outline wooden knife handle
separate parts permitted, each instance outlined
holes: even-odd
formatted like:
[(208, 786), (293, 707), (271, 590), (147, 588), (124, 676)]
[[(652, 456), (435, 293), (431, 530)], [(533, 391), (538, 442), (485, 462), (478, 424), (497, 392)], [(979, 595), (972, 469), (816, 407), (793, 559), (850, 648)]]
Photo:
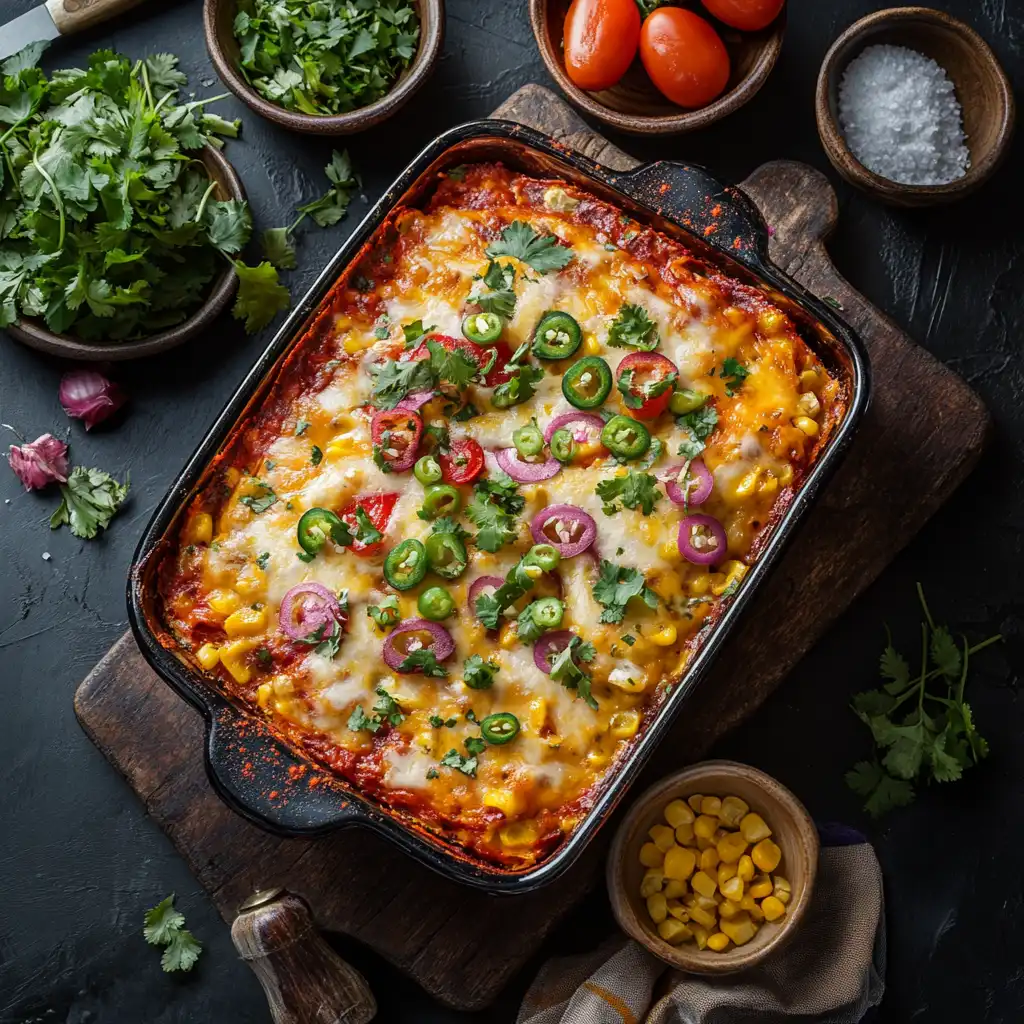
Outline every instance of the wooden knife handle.
[(362, 975), (338, 956), (317, 931), (308, 904), (301, 898), (282, 889), (274, 889), (256, 893), (242, 905), (230, 931), (235, 947), (257, 976), (267, 996), (273, 1021), (277, 1024), (368, 1024), (378, 1011), (375, 999)]
[(46, 6), (59, 32), (63, 35), (73, 34), (100, 23), (137, 5), (142, 0), (46, 0)]

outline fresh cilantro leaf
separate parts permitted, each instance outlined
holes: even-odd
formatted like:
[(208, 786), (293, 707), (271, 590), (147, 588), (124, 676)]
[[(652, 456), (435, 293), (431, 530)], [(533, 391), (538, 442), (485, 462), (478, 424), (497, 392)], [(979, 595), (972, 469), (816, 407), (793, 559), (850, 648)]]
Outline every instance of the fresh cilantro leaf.
[(297, 421), (295, 431), (295, 436), (302, 436), (308, 429), (312, 425), (310, 421), (304, 418), (299, 418)]
[(410, 653), (399, 666), (399, 672), (417, 672), (425, 676), (442, 678), (447, 677), (447, 670), (439, 664), (433, 651), (426, 649), (422, 649)]
[(749, 370), (733, 357), (728, 357), (723, 362), (719, 376), (726, 385), (726, 394), (731, 398), (739, 391), (749, 374)]
[(265, 230), (262, 234), (261, 242), (264, 258), (279, 269), (295, 269), (297, 265), (296, 250), (287, 227), (276, 227)]
[(961, 668), (961, 658), (959, 649), (946, 627), (938, 626), (933, 630), (930, 645), (931, 662), (941, 675), (954, 680), (960, 676)]
[(445, 720), (436, 714), (430, 716), (428, 719), (429, 724), (435, 728), (442, 728), (445, 724)]
[(435, 330), (434, 325), (424, 326), (422, 318), (402, 326), (404, 336), (406, 349), (413, 347), (417, 341), (425, 335)]
[(531, 590), (537, 579), (530, 573), (537, 564), (529, 553), (513, 566), (506, 575), (504, 583), (491, 594), (483, 594), (476, 599), (476, 615), (486, 628), (492, 629), (497, 628), (500, 615), (506, 609)]
[(460, 540), (463, 540), (469, 536), (466, 530), (454, 519), (450, 517), (442, 517), (434, 521), (432, 528), (432, 534), (449, 534), (454, 536)]
[(493, 391), (492, 402), (497, 408), (504, 409), (528, 401), (536, 392), (534, 385), (544, 377), (544, 370), (538, 366), (521, 361), (530, 350), (530, 341), (521, 344), (504, 368), (511, 376), (509, 380), (498, 385)]
[(539, 625), (534, 618), (533, 614), (534, 606), (538, 603), (534, 601), (527, 605), (519, 615), (517, 619), (517, 637), (525, 643), (533, 643), (543, 635), (546, 631), (545, 627)]
[(255, 514), (261, 514), (269, 510), (278, 500), (276, 493), (265, 483), (261, 481), (255, 481), (261, 492), (257, 494), (245, 495), (240, 499), (240, 503), (246, 506)]
[(865, 810), (873, 817), (878, 817), (892, 809), (910, 804), (914, 798), (914, 787), (905, 780), (894, 779), (885, 772), (877, 762), (862, 761), (846, 774), (845, 779), (852, 790), (865, 798)]
[(718, 415), (716, 409), (711, 404), (706, 404), (700, 408), (676, 418), (677, 425), (687, 428), (698, 442), (706, 442), (717, 425), (718, 421)]
[(251, 214), (247, 203), (233, 199), (224, 201), (208, 201), (204, 211), (204, 222), (210, 244), (224, 253), (237, 253), (248, 243), (252, 229)]
[(621, 508), (638, 509), (644, 515), (651, 515), (660, 496), (656, 478), (648, 473), (629, 470), (625, 476), (618, 476), (599, 481), (594, 491), (603, 503), (603, 509), (606, 515), (615, 515)]
[(577, 660), (588, 661), (593, 660), (594, 650), (592, 645), (582, 643), (579, 637), (573, 635), (568, 644), (553, 660), (550, 672), (551, 678), (569, 689), (573, 689), (586, 704), (594, 710), (598, 710), (598, 703), (591, 693), (591, 678), (577, 665)]
[(658, 347), (659, 336), (656, 324), (641, 305), (626, 303), (620, 307), (618, 315), (609, 328), (608, 344), (614, 347), (629, 347), (644, 351), (651, 351)]
[(394, 627), (400, 621), (400, 614), (397, 596), (390, 595), (381, 601), (380, 605), (367, 607), (367, 613), (380, 628), (387, 630)]
[(479, 737), (467, 737), (464, 741), (464, 745), (468, 753), (475, 756), (483, 752), (486, 748), (486, 743)]
[(362, 705), (357, 705), (351, 714), (347, 724), (349, 729), (353, 731), (368, 731), (375, 734), (385, 725), (398, 726), (403, 722), (405, 717), (400, 706), (393, 696), (382, 686), (378, 686), (375, 691), (378, 698), (372, 708), (372, 714), (367, 714)]
[(429, 365), (438, 379), (442, 381), (447, 381), (460, 390), (465, 389), (473, 379), (479, 369), (478, 364), (461, 349), (457, 348), (449, 351), (436, 341), (429, 339), (425, 343), (430, 354)]
[(468, 403), (459, 409), (452, 414), (452, 419), (458, 422), (465, 422), (480, 415), (479, 411), (472, 403)]
[(291, 300), (289, 290), (280, 283), (277, 270), (271, 263), (264, 261), (256, 266), (249, 266), (239, 260), (232, 260), (238, 280), (238, 288), (232, 312), (236, 319), (245, 319), (245, 328), (248, 333), (254, 333), (266, 327), (278, 312), (288, 308)]
[(451, 446), (450, 432), (447, 426), (434, 424), (427, 424), (424, 428), (424, 434), (432, 440), (438, 451), (442, 454), (448, 454)]
[(484, 275), (474, 279), (479, 282), (468, 297), (468, 302), (479, 306), (482, 311), (494, 313), (507, 319), (512, 319), (515, 310), (516, 296), (514, 289), (515, 271), (513, 266), (499, 264), (496, 260), (490, 260)]
[(175, 897), (173, 893), (154, 907), (145, 912), (143, 935), (147, 942), (153, 945), (165, 945), (170, 942), (175, 932), (179, 931), (185, 924), (185, 916), (174, 908)]
[(260, 647), (256, 649), (255, 654), (257, 658), (264, 667), (269, 667), (272, 663), (272, 656), (270, 650), (265, 647)]
[(620, 623), (624, 617), (629, 600), (639, 597), (649, 607), (653, 609), (658, 606), (658, 598), (656, 593), (646, 586), (646, 578), (638, 569), (619, 566), (606, 560), (600, 562), (599, 578), (593, 588), (594, 599), (604, 606), (599, 621), (603, 623)]
[(554, 234), (540, 236), (527, 223), (517, 220), (503, 230), (500, 240), (491, 243), (486, 250), (488, 257), (511, 256), (527, 264), (540, 273), (562, 269), (573, 259), (572, 249), (561, 244)]
[(525, 505), (525, 499), (517, 494), (515, 483), (503, 473), (478, 482), (474, 489), (474, 497), (466, 509), (466, 516), (479, 528), (474, 542), (482, 551), (495, 552), (518, 535), (519, 524), (516, 518)]
[(623, 397), (624, 404), (631, 409), (639, 409), (648, 401), (673, 389), (679, 374), (674, 371), (659, 379), (649, 381), (637, 388), (635, 380), (636, 376), (634, 369), (627, 369), (618, 377), (617, 388)]
[(464, 663), (464, 681), (466, 686), (472, 689), (488, 689), (493, 685), (494, 677), (499, 670), (499, 666), (489, 661), (484, 661), (480, 655), (473, 654)]
[(73, 469), (66, 482), (60, 485), (62, 500), (60, 505), (50, 518), (50, 529), (56, 529), (65, 524), (69, 526), (73, 535), (85, 539), (93, 539), (101, 529), (106, 529), (126, 498), (129, 490), (129, 479), (122, 485), (106, 473), (97, 469), (78, 466)]
[(427, 770), (425, 776), (428, 780), (437, 779), (440, 775), (436, 768), (432, 767)]
[(649, 449), (642, 459), (636, 463), (638, 469), (643, 470), (649, 469), (660, 459), (665, 450), (665, 443), (659, 438), (655, 437), (651, 441)]
[(413, 392), (434, 389), (437, 384), (437, 377), (429, 359), (400, 361), (390, 360), (377, 367), (371, 367), (370, 371), (374, 378), (372, 402), (378, 409), (392, 409), (404, 398)]
[(357, 526), (355, 540), (365, 545), (375, 544), (383, 539), (383, 534), (374, 525), (369, 515), (362, 505), (357, 505), (354, 516)]
[(314, 647), (314, 653), (329, 660), (333, 659), (339, 652), (343, 634), (340, 624), (335, 623), (330, 632), (327, 632), (326, 623), (323, 623), (315, 630), (301, 639), (301, 642)]
[(28, 70), (37, 66), (42, 55), (49, 45), (49, 40), (39, 40), (28, 44), (0, 64), (0, 72), (4, 76), (15, 78), (20, 72)]
[(636, 642), (636, 638), (629, 634), (623, 634), (620, 639), (629, 646), (632, 647)]
[(381, 723), (375, 716), (367, 715), (362, 705), (357, 705), (350, 714), (347, 724), (348, 729), (355, 732), (362, 731), (368, 731), (375, 734), (381, 727)]
[(311, 449), (311, 464), (314, 466), (318, 466), (321, 462), (323, 458), (323, 452), (317, 445), (313, 445)]
[(444, 766), (450, 767), (470, 777), (476, 777), (476, 772), (478, 765), (478, 760), (476, 756), (468, 757), (459, 754), (457, 750), (453, 748), (440, 760), (440, 764)]
[(338, 223), (344, 216), (349, 206), (352, 192), (358, 185), (347, 150), (340, 154), (334, 149), (331, 161), (325, 169), (325, 173), (332, 184), (326, 193), (319, 198), (297, 208), (300, 217), (288, 231), (293, 231), (305, 216), (309, 216), (321, 227), (327, 227)]
[(885, 687), (886, 691), (891, 694), (898, 694), (906, 690), (910, 683), (910, 668), (905, 658), (894, 649), (890, 640), (880, 659), (880, 671), (883, 679), (887, 680)]
[(264, 551), (256, 558), (256, 564), (261, 570), (266, 571), (268, 567), (269, 561), (271, 556), (269, 551)]
[(161, 958), (161, 966), (164, 972), (170, 973), (179, 971), (187, 972), (195, 965), (202, 950), (202, 945), (189, 930), (183, 929), (174, 934), (171, 940), (167, 945)]

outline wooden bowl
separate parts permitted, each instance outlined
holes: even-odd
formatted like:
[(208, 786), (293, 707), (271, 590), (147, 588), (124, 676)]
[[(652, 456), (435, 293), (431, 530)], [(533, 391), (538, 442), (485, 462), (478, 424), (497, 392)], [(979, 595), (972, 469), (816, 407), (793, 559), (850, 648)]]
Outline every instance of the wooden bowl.
[[(617, 831), (607, 862), (606, 878), (612, 909), (621, 928), (659, 958), (679, 970), (700, 974), (715, 975), (731, 973), (754, 966), (791, 938), (809, 906), (817, 869), (819, 849), (818, 832), (801, 802), (776, 780), (752, 767), (731, 761), (715, 760), (697, 763), (663, 779), (638, 797)], [(781, 872), (792, 884), (792, 896), (784, 917), (774, 922), (764, 922), (750, 943), (721, 952), (699, 950), (693, 942), (673, 946), (660, 938), (647, 912), (645, 899), (640, 896), (640, 884), (645, 869), (638, 859), (639, 848), (649, 840), (648, 829), (663, 821), (663, 809), (671, 800), (696, 794), (739, 797), (764, 818), (773, 833), (772, 837), (782, 850)]]
[(772, 24), (759, 32), (741, 32), (717, 22), (705, 11), (698, 12), (714, 24), (729, 52), (731, 70), (726, 89), (715, 101), (700, 109), (688, 110), (677, 106), (660, 93), (651, 82), (638, 57), (619, 83), (609, 89), (596, 92), (585, 92), (572, 82), (565, 70), (563, 51), (564, 22), (571, 0), (530, 0), (529, 7), (532, 27), (544, 63), (567, 97), (577, 106), (601, 121), (627, 132), (652, 135), (687, 132), (707, 126), (735, 111), (749, 101), (763, 85), (776, 61), (782, 46), (786, 17), (785, 8)]
[(249, 85), (241, 71), (239, 47), (233, 33), (233, 23), (237, 8), (237, 0), (204, 0), (204, 26), (207, 49), (218, 74), (227, 87), (257, 114), (290, 130), (315, 135), (340, 136), (362, 131), (385, 120), (401, 108), (424, 83), (440, 55), (444, 32), (444, 0), (413, 0), (420, 18), (420, 38), (417, 52), (408, 68), (401, 74), (389, 93), (375, 102), (351, 112), (334, 115), (312, 115), (286, 109), (265, 99)]
[[(125, 361), (145, 357), (177, 347), (209, 327), (231, 301), (236, 282), (234, 271), (227, 267), (213, 282), (206, 300), (184, 321), (159, 333), (136, 340), (103, 343), (88, 342), (67, 334), (59, 334), (49, 331), (41, 321), (24, 319), (5, 329), (10, 335), (30, 347), (58, 356), (81, 361)], [(231, 164), (217, 148), (207, 145), (203, 150), (200, 158), (217, 184), (213, 194), (219, 200), (235, 199), (240, 201), (246, 198), (242, 183)]]
[[(1011, 86), (1003, 69), (987, 43), (971, 27), (943, 12), (922, 7), (904, 7), (878, 11), (855, 22), (840, 35), (824, 58), (816, 85), (816, 114), (819, 136), (830, 161), (847, 181), (886, 202), (904, 206), (921, 206), (952, 201), (974, 191), (993, 174), (1009, 149), (1015, 118), (1015, 105)], [(911, 48), (933, 59), (946, 70), (961, 105), (970, 165), (964, 177), (944, 185), (913, 185), (894, 182), (865, 168), (850, 151), (839, 128), (838, 93), (844, 71), (851, 60), (871, 44), (889, 44)]]

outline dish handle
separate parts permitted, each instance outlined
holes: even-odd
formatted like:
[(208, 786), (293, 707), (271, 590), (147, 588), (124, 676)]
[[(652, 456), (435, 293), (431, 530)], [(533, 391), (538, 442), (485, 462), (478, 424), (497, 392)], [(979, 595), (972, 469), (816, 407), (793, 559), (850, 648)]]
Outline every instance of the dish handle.
[(738, 187), (724, 184), (701, 166), (668, 160), (657, 160), (629, 172), (611, 175), (610, 181), (622, 191), (759, 273), (768, 261), (769, 228), (751, 198)]

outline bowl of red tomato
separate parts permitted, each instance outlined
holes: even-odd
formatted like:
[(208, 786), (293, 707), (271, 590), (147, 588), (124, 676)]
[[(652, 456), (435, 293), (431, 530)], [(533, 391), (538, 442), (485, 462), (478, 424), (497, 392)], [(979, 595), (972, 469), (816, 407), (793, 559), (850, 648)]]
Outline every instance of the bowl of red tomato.
[(784, 0), (530, 0), (531, 23), (546, 67), (572, 102), (601, 121), (626, 131), (641, 134), (680, 133), (709, 125), (744, 105), (762, 87), (781, 50), (785, 24)]

